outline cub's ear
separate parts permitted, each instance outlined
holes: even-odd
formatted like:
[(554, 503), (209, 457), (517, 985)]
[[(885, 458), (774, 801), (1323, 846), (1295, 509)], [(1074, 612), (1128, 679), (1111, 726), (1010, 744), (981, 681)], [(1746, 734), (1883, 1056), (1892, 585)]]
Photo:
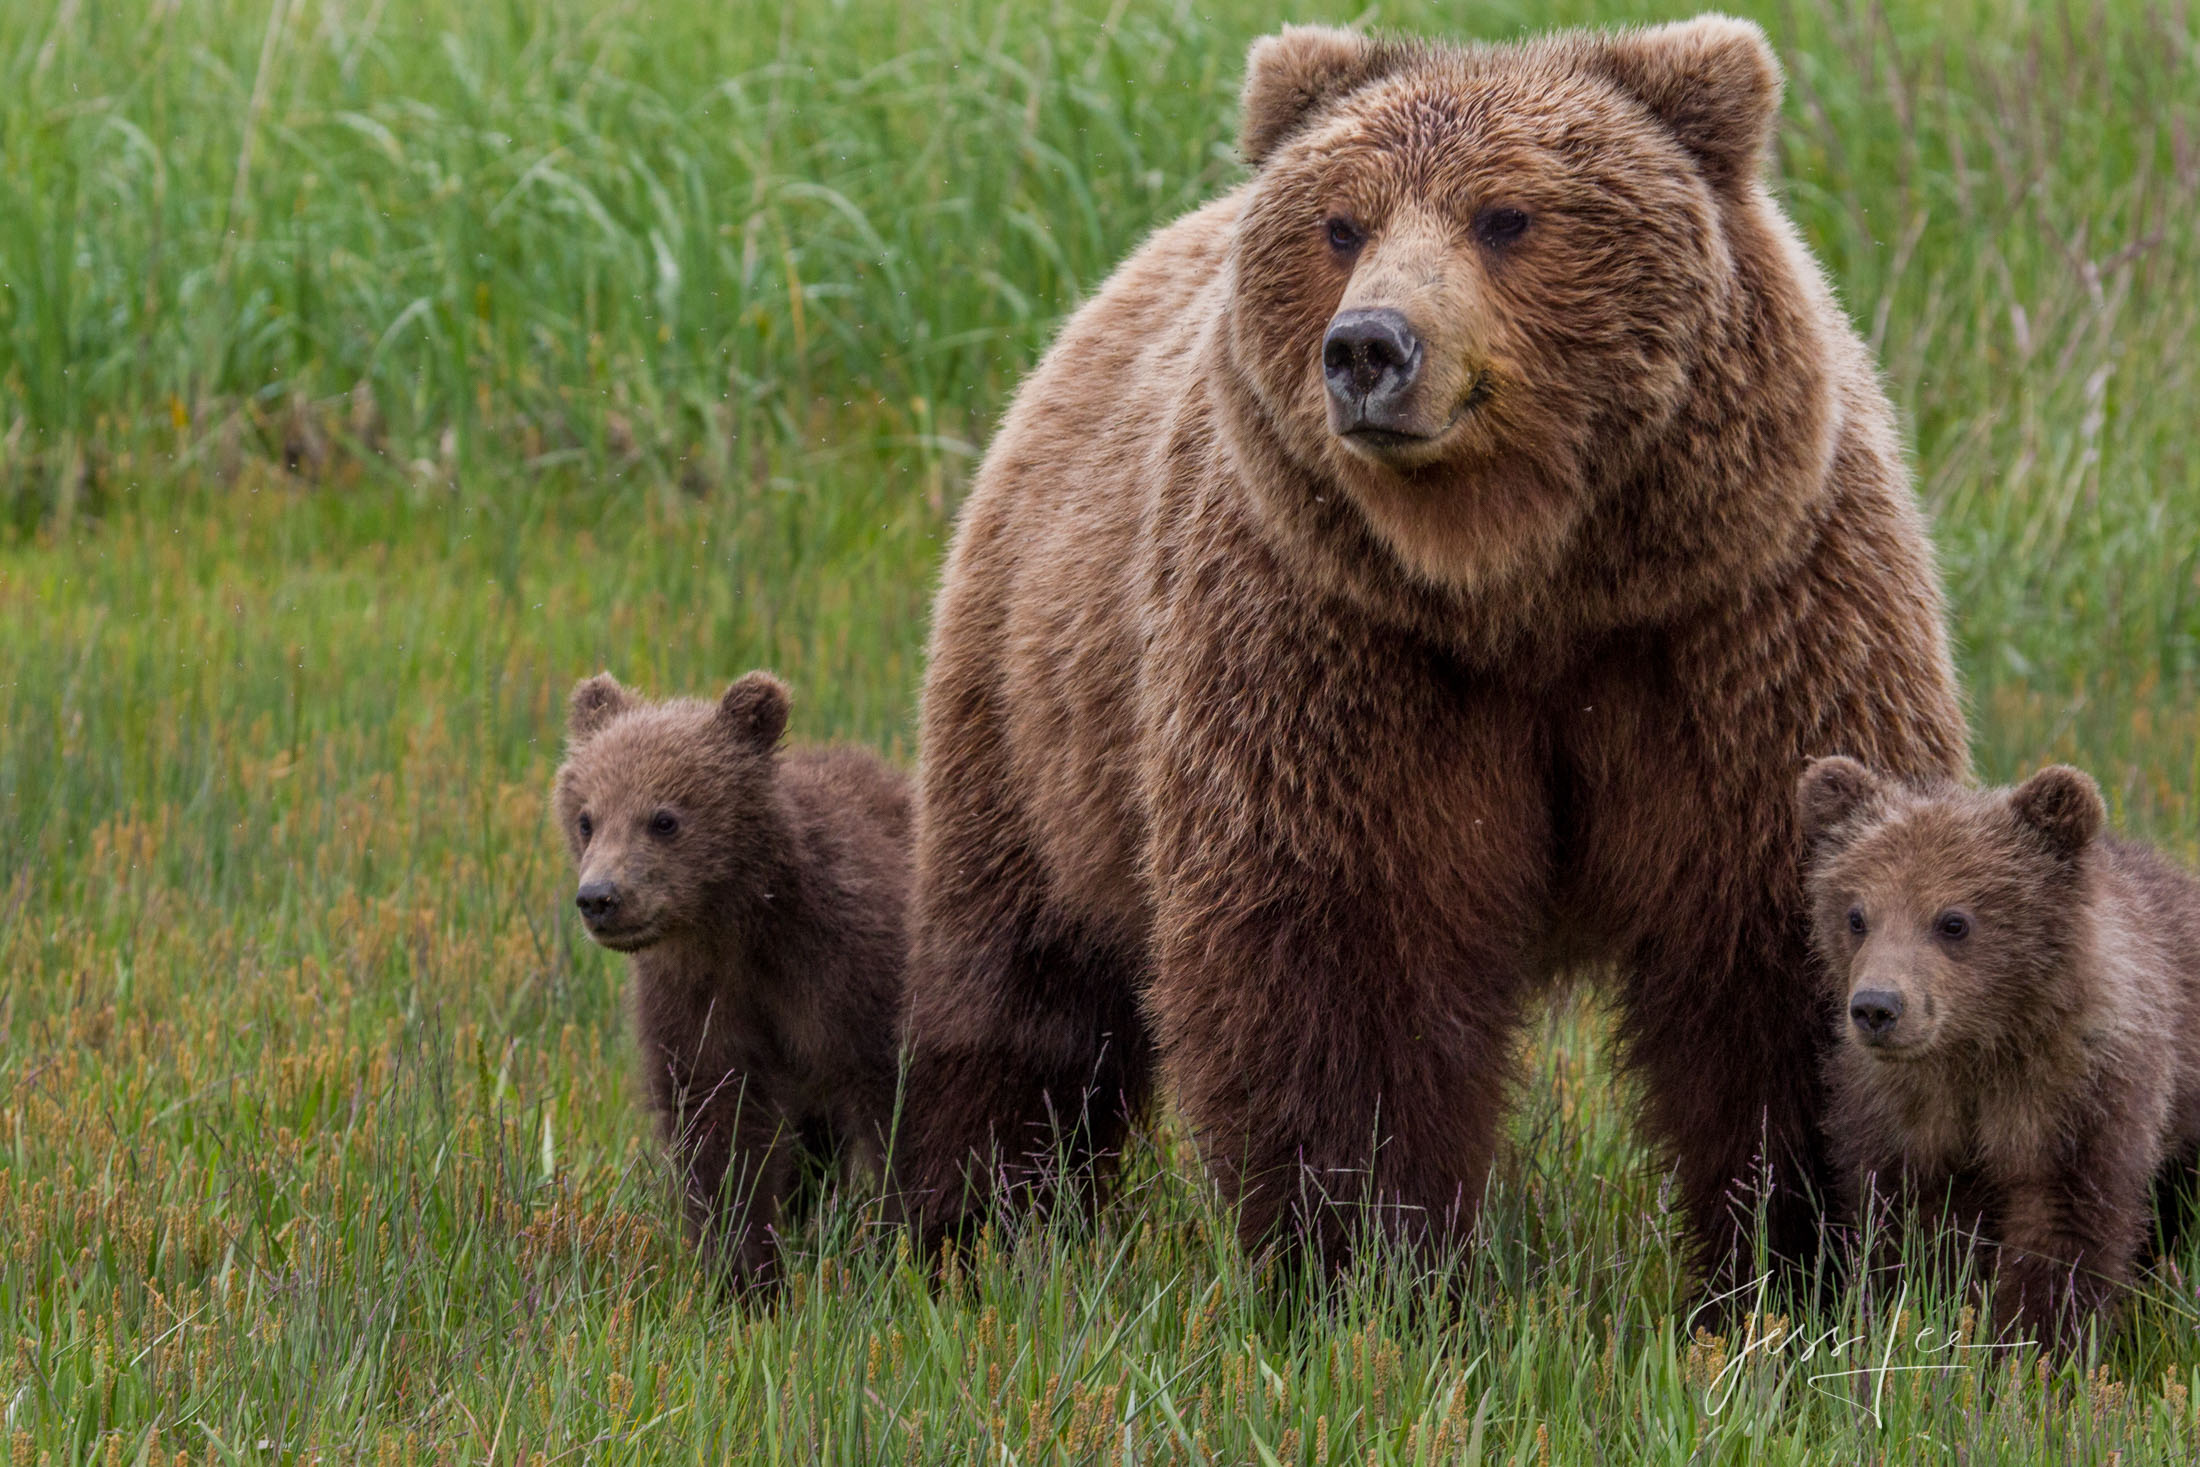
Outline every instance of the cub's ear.
[(1258, 168), (1276, 148), (1326, 104), (1395, 69), (1409, 49), (1336, 28), (1317, 26), (1287, 26), (1280, 33), (1258, 39), (1249, 50), (1241, 95), (1239, 151), (1248, 165)]
[(569, 698), (569, 741), (578, 743), (593, 735), (632, 705), (632, 697), (607, 671), (578, 682)]
[(719, 704), (717, 720), (738, 742), (753, 749), (768, 751), (775, 746), (783, 733), (788, 719), (789, 697), (787, 687), (769, 673), (753, 670), (730, 685)]
[(2105, 806), (2096, 782), (2087, 774), (2066, 764), (2045, 767), (2009, 794), (2010, 808), (2020, 823), (2041, 835), (2061, 859), (2072, 859), (2093, 841), (2105, 822)]
[(1739, 187), (1758, 175), (1782, 91), (1782, 70), (1762, 30), (1751, 22), (1709, 13), (1690, 21), (1614, 33), (1608, 40), (1600, 68), (1612, 80), (1643, 103), (1699, 160), (1715, 185)]
[(1876, 803), (1883, 789), (1880, 778), (1859, 761), (1842, 755), (1813, 759), (1799, 779), (1797, 794), (1801, 830), (1806, 844), (1814, 845), (1830, 830)]

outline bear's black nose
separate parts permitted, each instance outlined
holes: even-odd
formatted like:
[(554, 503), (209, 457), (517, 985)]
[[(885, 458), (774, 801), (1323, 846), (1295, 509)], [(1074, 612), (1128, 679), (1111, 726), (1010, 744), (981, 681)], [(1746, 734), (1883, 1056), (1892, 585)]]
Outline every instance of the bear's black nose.
[(582, 885), (577, 891), (575, 904), (589, 925), (598, 925), (611, 916), (619, 906), (619, 894), (616, 885), (607, 881), (597, 881)]
[(1889, 1036), (1904, 1011), (1904, 1000), (1899, 993), (1888, 990), (1861, 990), (1851, 995), (1850, 1016), (1861, 1037), (1868, 1042), (1881, 1042)]
[(1393, 309), (1355, 309), (1339, 313), (1331, 322), (1323, 346), (1324, 378), (1329, 392), (1343, 410), (1346, 423), (1386, 429), (1394, 419), (1400, 402), (1417, 379), (1424, 355), (1422, 345), (1405, 315)]

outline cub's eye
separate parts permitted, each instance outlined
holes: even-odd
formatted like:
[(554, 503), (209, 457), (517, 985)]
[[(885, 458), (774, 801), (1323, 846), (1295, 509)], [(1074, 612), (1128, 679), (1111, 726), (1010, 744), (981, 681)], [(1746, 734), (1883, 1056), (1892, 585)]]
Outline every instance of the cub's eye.
[(1971, 929), (1971, 922), (1962, 912), (1950, 911), (1942, 914), (1936, 919), (1934, 930), (1939, 937), (1952, 942), (1961, 941), (1967, 937)]
[(1365, 235), (1353, 221), (1342, 216), (1333, 216), (1325, 222), (1325, 235), (1331, 248), (1341, 254), (1350, 254), (1359, 250), (1365, 241)]
[(652, 834), (661, 837), (669, 837), (675, 834), (679, 827), (678, 819), (671, 811), (660, 810), (651, 817), (649, 827)]
[(1528, 214), (1518, 208), (1508, 207), (1494, 207), (1481, 210), (1474, 219), (1474, 231), (1486, 247), (1497, 249), (1509, 245), (1521, 237), (1530, 223)]
[(589, 814), (583, 812), (578, 816), (576, 824), (579, 835), (584, 843), (591, 839), (593, 831), (593, 823)]
[(1852, 907), (1847, 914), (1847, 923), (1849, 931), (1854, 934), (1863, 934), (1866, 930), (1866, 921), (1861, 909), (1857, 907)]

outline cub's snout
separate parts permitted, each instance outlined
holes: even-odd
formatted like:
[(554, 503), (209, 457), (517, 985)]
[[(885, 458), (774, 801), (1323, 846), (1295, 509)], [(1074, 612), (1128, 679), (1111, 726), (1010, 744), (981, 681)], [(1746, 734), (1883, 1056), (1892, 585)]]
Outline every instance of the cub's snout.
[(611, 950), (632, 953), (648, 945), (661, 935), (653, 930), (658, 924), (651, 920), (650, 903), (640, 900), (620, 882), (610, 879), (584, 879), (576, 890), (574, 903), (592, 940)]
[(1859, 988), (1850, 996), (1849, 1017), (1859, 1040), (1867, 1046), (1876, 1047), (1888, 1045), (1897, 1039), (1897, 1031), (1905, 1009), (1905, 1000), (1900, 992), (1887, 987)]
[(622, 903), (622, 894), (616, 883), (598, 880), (585, 882), (576, 891), (575, 904), (592, 933), (609, 926), (615, 926)]

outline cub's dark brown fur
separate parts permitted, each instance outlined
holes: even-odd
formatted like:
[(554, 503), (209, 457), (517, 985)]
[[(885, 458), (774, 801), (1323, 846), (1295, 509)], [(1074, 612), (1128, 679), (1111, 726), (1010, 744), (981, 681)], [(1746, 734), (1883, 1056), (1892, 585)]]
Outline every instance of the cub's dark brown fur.
[(2105, 810), (2094, 782), (2078, 770), (2054, 765), (2015, 789), (1979, 791), (1887, 781), (1846, 757), (1814, 762), (1800, 783), (1815, 939), (1832, 979), (1843, 1039), (1828, 1059), (1832, 1147), (1852, 1196), (1897, 1199), (1998, 1242), (1996, 1299), (1999, 1322), (2061, 1341), (2116, 1295), (2149, 1237), (2155, 1186), (2183, 1192), (2200, 1154), (2200, 885), (2146, 848), (2100, 835)]
[(595, 941), (631, 956), (633, 1010), (649, 1096), (682, 1170), (693, 1230), (744, 1281), (768, 1275), (784, 1206), (804, 1152), (838, 1154), (857, 1173), (878, 1168), (894, 1102), (911, 836), (907, 780), (871, 755), (841, 748), (776, 752), (789, 709), (785, 687), (764, 673), (749, 673), (714, 703), (685, 698), (656, 704), (631, 695), (606, 673), (579, 683), (571, 697), (569, 754), (556, 779), (555, 810), (578, 866), (578, 904)]
[(1650, 1136), (1671, 1151), (1697, 1238), (1726, 1260), (1766, 1179), (1771, 1246), (1791, 1258), (1816, 1248), (1825, 1004), (1807, 943), (1792, 789), (1805, 756), (1849, 750), (1908, 776), (1960, 774), (1966, 745), (1928, 542), (1874, 366), (1760, 176), (1781, 79), (1756, 27), (1712, 16), (1689, 24), (1491, 45), (1411, 44), (1298, 28), (1254, 46), (1243, 98), (1247, 183), (1155, 234), (1068, 323), (1003, 422), (963, 512), (938, 599), (926, 682), (902, 1182), (938, 1229), (1034, 1178), (1034, 1155), (1108, 1153), (1161, 1078), (1255, 1244), (1282, 1230), (1339, 1257), (1361, 1196), (1390, 1231), (1453, 1238), (1479, 1201), (1504, 1112), (1521, 1011), (1558, 972), (1609, 973)]

